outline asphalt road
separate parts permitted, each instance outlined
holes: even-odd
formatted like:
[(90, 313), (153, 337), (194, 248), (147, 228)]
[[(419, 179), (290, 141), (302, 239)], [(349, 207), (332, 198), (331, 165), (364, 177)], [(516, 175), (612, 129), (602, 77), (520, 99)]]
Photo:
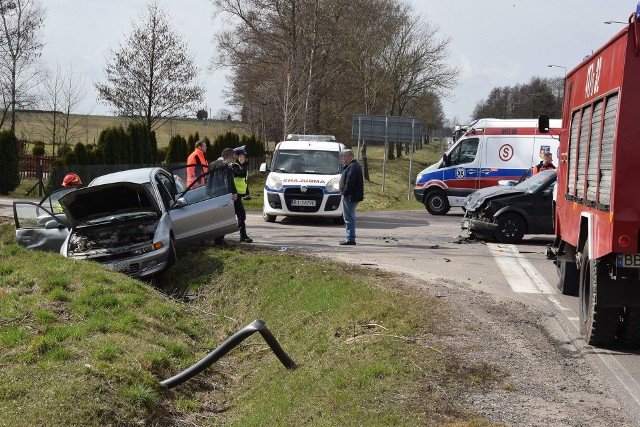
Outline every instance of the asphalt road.
[[(500, 299), (506, 298), (524, 303), (549, 314), (549, 335), (563, 344), (570, 353), (584, 357), (598, 374), (602, 383), (606, 384), (624, 412), (640, 424), (640, 352), (623, 349), (599, 349), (586, 346), (579, 333), (578, 320), (579, 306), (577, 297), (564, 296), (556, 290), (557, 273), (553, 262), (545, 258), (546, 245), (552, 242), (552, 236), (527, 236), (520, 245), (507, 245), (468, 240), (460, 228), (461, 210), (454, 209), (446, 216), (433, 216), (424, 211), (358, 212), (357, 246), (341, 246), (337, 243), (344, 238), (344, 226), (333, 225), (330, 221), (278, 218), (276, 223), (265, 223), (259, 213), (250, 212), (248, 216), (248, 233), (256, 243), (282, 251), (298, 251), (355, 264), (404, 274), (425, 280), (447, 279), (456, 281), (461, 286), (483, 291)], [(228, 236), (229, 240), (234, 240), (236, 236)]]

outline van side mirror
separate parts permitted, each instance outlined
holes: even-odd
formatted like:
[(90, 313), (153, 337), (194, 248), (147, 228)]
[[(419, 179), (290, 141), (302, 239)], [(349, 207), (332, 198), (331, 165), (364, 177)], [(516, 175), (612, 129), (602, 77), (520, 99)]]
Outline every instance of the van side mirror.
[(444, 166), (450, 166), (450, 161), (448, 156), (445, 152), (442, 157), (442, 161)]
[(548, 115), (539, 115), (538, 118), (538, 129), (540, 133), (549, 133), (550, 127), (550, 120)]
[(269, 172), (268, 171), (267, 165), (266, 163), (262, 163), (260, 166), (259, 171), (263, 173)]

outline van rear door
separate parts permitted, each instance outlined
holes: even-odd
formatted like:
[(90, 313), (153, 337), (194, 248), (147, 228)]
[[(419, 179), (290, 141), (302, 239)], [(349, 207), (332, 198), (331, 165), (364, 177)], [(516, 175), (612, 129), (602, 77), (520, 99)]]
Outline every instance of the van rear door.
[(510, 136), (497, 135), (493, 136), (487, 136), (480, 171), (479, 188), (483, 188), (498, 185), (498, 180), (519, 180), (525, 170), (531, 166), (531, 150), (533, 138), (530, 136)]

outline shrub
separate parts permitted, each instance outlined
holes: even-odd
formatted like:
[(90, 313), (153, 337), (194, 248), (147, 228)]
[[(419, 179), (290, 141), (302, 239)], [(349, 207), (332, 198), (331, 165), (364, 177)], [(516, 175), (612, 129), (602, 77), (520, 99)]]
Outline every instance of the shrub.
[(20, 183), (19, 164), (19, 158), (17, 144), (17, 139), (14, 133), (8, 129), (4, 131), (0, 131), (0, 194), (6, 195), (17, 188)]
[(45, 153), (45, 147), (44, 142), (40, 141), (35, 141), (33, 146), (32, 149), (32, 155), (35, 156), (43, 156)]

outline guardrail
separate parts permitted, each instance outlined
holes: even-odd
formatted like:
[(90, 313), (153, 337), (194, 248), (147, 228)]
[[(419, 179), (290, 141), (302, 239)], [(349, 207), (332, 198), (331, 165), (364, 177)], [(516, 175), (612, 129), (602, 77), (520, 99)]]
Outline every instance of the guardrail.
[(168, 388), (172, 388), (183, 383), (203, 371), (225, 355), (243, 341), (256, 332), (260, 333), (276, 356), (287, 369), (294, 369), (296, 365), (283, 349), (262, 320), (256, 320), (236, 333), (198, 362), (182, 372), (159, 383)]

